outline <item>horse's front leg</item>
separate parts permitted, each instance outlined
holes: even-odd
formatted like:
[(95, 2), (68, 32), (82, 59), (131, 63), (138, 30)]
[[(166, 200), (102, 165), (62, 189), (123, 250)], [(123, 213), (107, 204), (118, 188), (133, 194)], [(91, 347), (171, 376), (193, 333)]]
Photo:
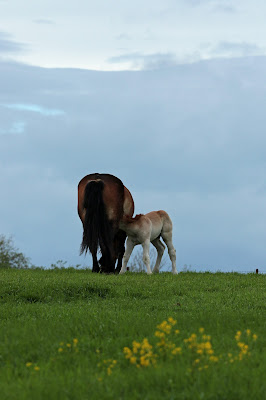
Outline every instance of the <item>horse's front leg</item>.
[(122, 274), (126, 272), (127, 263), (128, 263), (130, 256), (133, 250), (135, 245), (131, 240), (132, 239), (128, 238), (126, 244), (126, 249), (123, 258), (122, 263), (122, 267), (119, 273), (120, 274)]
[(150, 266), (150, 259), (149, 252), (150, 244), (150, 240), (146, 240), (144, 241), (146, 242), (142, 243), (143, 251), (143, 261), (146, 266), (147, 270), (147, 274), (152, 274), (152, 272)]

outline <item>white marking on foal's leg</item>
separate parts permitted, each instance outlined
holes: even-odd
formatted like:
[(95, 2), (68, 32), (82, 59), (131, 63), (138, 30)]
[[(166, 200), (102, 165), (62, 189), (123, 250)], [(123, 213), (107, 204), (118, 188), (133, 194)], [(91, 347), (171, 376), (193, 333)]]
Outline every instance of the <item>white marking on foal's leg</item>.
[(143, 252), (143, 261), (146, 266), (147, 270), (147, 274), (152, 274), (152, 272), (150, 266), (150, 261), (149, 252), (150, 242), (151, 241), (147, 240), (143, 243), (142, 242)]
[(152, 243), (156, 249), (157, 251), (157, 257), (155, 265), (153, 269), (153, 273), (159, 273), (159, 269), (162, 257), (165, 249), (165, 245), (161, 242), (159, 238), (158, 238), (154, 240), (153, 239)]
[(176, 267), (176, 251), (173, 245), (172, 240), (172, 232), (170, 232), (162, 234), (163, 239), (166, 244), (168, 248), (168, 252), (170, 259), (172, 263), (172, 272), (173, 274), (177, 274), (178, 273)]
[(122, 267), (119, 273), (120, 274), (122, 274), (126, 272), (127, 263), (128, 263), (130, 256), (133, 250), (135, 245), (134, 245), (132, 241), (128, 238), (126, 244), (126, 249), (123, 258), (122, 263)]

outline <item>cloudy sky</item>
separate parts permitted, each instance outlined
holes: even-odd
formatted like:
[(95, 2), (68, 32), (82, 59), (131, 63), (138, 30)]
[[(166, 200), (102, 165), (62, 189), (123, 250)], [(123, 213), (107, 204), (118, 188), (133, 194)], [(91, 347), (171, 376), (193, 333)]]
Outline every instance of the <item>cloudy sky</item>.
[(257, 268), (266, 270), (266, 181), (265, 164), (266, 82), (266, 3), (259, 0), (196, 0), (110, 1), (28, 0), (27, 5), (18, 0), (0, 0), (0, 233), (13, 236), (16, 244), (35, 264), (47, 266), (62, 258), (72, 264), (90, 264), (90, 258), (79, 257), (82, 228), (76, 212), (77, 184), (84, 175), (93, 172), (109, 172), (121, 178), (134, 197), (137, 213), (160, 209), (166, 209), (174, 221), (174, 242), (177, 249), (179, 270), (186, 264), (195, 269), (251, 271)]

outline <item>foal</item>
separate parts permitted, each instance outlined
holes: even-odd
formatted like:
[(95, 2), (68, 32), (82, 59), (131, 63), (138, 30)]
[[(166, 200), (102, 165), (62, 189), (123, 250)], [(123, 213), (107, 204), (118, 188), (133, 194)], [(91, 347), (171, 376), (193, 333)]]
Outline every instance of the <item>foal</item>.
[(146, 266), (148, 274), (151, 274), (149, 251), (150, 242), (154, 245), (158, 253), (156, 262), (153, 271), (154, 273), (158, 273), (160, 264), (165, 248), (165, 246), (160, 239), (161, 236), (168, 248), (168, 252), (172, 263), (172, 273), (177, 275), (176, 264), (176, 253), (172, 241), (172, 222), (168, 214), (162, 210), (154, 211), (144, 215), (140, 214), (133, 218), (126, 216), (120, 221), (120, 229), (126, 232), (127, 236), (126, 248), (122, 263), (122, 267), (120, 274), (126, 272), (126, 267), (131, 254), (136, 244), (141, 244), (143, 248), (143, 261)]

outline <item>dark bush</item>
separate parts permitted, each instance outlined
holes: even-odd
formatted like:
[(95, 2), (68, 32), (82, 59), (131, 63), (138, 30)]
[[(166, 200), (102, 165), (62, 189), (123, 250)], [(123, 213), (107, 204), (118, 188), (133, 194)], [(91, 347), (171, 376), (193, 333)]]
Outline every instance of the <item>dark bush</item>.
[(28, 268), (30, 265), (29, 259), (22, 253), (18, 251), (19, 250), (14, 247), (13, 239), (11, 238), (7, 238), (3, 235), (0, 235), (0, 268)]

